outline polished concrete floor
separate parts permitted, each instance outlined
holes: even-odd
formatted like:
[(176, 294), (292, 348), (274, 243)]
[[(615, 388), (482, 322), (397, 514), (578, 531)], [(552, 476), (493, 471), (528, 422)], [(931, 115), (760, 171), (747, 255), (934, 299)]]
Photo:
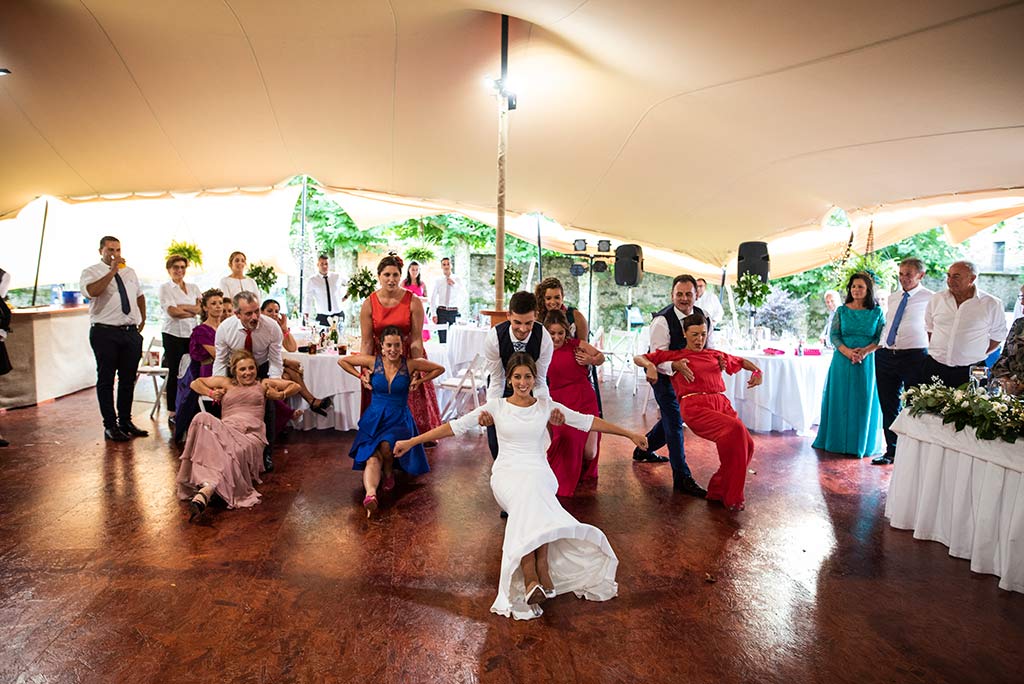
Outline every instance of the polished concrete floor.
[[(600, 481), (564, 504), (576, 517), (603, 528), (620, 559), (618, 599), (594, 604), (566, 596), (547, 602), (542, 619), (520, 623), (488, 613), (498, 576), (503, 525), (488, 486), (490, 460), (483, 437), (448, 440), (429, 454), (433, 472), (401, 488), (376, 521), (364, 520), (360, 479), (346, 456), (352, 433), (292, 433), (278, 449), (277, 469), (260, 488), (265, 501), (249, 511), (214, 508), (200, 524), (190, 524), (173, 488), (178, 452), (169, 442), (166, 425), (149, 422), (147, 404), (136, 404), (137, 423), (156, 433), (126, 445), (104, 444), (93, 393), (87, 391), (46, 405), (0, 414), (0, 430), (14, 445), (0, 453), (0, 682), (701, 682), (1020, 682), (1024, 676), (1024, 596), (999, 590), (996, 578), (971, 574), (968, 562), (949, 557), (946, 548), (889, 528), (883, 515), (889, 469), (816, 452), (793, 433), (755, 436), (757, 449), (747, 487), (747, 510), (737, 515), (671, 491), (668, 465), (634, 465), (627, 441), (612, 436), (604, 442)], [(605, 387), (607, 417), (635, 427), (646, 424), (631, 394)], [(705, 482), (717, 465), (713, 446), (687, 433), (687, 453), (698, 480)]]

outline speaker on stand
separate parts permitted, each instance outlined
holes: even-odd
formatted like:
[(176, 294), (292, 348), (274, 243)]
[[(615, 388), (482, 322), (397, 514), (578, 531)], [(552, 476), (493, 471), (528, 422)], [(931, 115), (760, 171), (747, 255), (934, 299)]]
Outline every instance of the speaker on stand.
[(737, 277), (740, 278), (748, 272), (757, 275), (763, 282), (768, 283), (770, 268), (770, 259), (766, 242), (744, 242), (739, 245), (737, 260)]
[(637, 287), (643, 280), (643, 253), (640, 245), (632, 244), (624, 244), (618, 246), (615, 251), (615, 281), (616, 285), (631, 287)]

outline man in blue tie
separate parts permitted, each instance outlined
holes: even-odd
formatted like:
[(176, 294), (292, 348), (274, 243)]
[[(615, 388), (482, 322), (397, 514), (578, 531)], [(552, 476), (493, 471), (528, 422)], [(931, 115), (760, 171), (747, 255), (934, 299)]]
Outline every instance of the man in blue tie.
[[(89, 297), (90, 341), (97, 363), (97, 397), (103, 421), (105, 439), (120, 442), (127, 441), (134, 437), (148, 436), (148, 432), (132, 424), (131, 413), (137, 370), (141, 357), (143, 343), (141, 334), (146, 318), (146, 304), (135, 271), (124, 264), (119, 239), (105, 235), (100, 242), (101, 262), (83, 270), (80, 281), (81, 290)], [(113, 393), (115, 373), (118, 379), (116, 412)]]
[(887, 310), (889, 319), (881, 337), (881, 346), (875, 351), (875, 373), (886, 444), (886, 453), (873, 459), (871, 464), (884, 465), (894, 463), (897, 435), (889, 429), (901, 409), (901, 394), (904, 389), (924, 382), (923, 371), (927, 353), (928, 339), (924, 319), (925, 309), (934, 292), (920, 285), (926, 271), (923, 262), (916, 258), (906, 258), (899, 264), (899, 280), (901, 288), (889, 296)]

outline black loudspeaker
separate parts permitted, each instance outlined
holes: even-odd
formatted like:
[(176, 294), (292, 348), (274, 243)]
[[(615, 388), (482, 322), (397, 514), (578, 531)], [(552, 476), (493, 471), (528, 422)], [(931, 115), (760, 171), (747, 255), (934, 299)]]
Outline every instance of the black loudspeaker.
[(738, 262), (737, 277), (741, 277), (748, 272), (757, 275), (763, 282), (768, 283), (770, 267), (770, 259), (766, 242), (744, 242), (739, 245), (737, 261)]
[(617, 247), (615, 251), (615, 284), (622, 286), (634, 287), (641, 284), (643, 277), (643, 253), (640, 245), (632, 244), (624, 244)]

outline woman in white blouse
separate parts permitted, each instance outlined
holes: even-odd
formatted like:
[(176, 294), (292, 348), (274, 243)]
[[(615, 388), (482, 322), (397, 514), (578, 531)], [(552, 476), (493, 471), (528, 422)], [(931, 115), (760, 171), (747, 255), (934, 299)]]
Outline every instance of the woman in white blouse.
[(243, 252), (235, 251), (229, 256), (228, 265), (231, 270), (231, 274), (221, 279), (220, 284), (225, 300), (232, 298), (241, 291), (252, 292), (260, 298), (261, 294), (255, 281), (251, 278), (244, 276), (247, 264), (247, 257)]
[(159, 304), (164, 313), (162, 336), (164, 352), (163, 366), (168, 369), (168, 380), (166, 384), (166, 396), (169, 419), (173, 418), (176, 404), (178, 371), (182, 358), (189, 353), (189, 342), (192, 331), (197, 325), (196, 317), (200, 312), (201, 293), (197, 285), (183, 281), (189, 260), (179, 255), (171, 255), (166, 262), (166, 268), (170, 276), (171, 280), (162, 284), (159, 290)]

